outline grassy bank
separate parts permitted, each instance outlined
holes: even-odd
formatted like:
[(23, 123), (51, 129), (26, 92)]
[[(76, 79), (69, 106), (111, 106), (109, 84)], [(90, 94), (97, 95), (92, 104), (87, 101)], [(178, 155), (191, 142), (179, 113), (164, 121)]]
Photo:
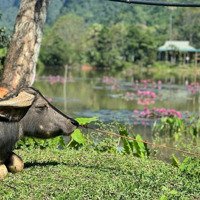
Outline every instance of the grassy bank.
[(47, 149), (43, 150), (21, 150), (17, 152), (22, 156), (25, 162), (25, 171), (14, 175), (10, 174), (5, 180), (0, 183), (0, 199), (56, 199), (107, 199), (163, 199), (198, 199), (200, 196), (200, 191), (199, 178), (179, 171), (179, 169), (157, 160), (144, 160), (129, 156), (115, 155), (82, 150), (78, 151), (68, 149), (59, 151), (55, 149), (51, 150)]
[(195, 64), (187, 65), (172, 65), (169, 63), (160, 62), (156, 62), (154, 65), (147, 67), (138, 67), (138, 65), (133, 66), (132, 68), (128, 68), (124, 70), (123, 69), (123, 74), (128, 77), (131, 76), (137, 77), (137, 78), (141, 79), (145, 79), (149, 78), (155, 80), (170, 80), (178, 82), (184, 82), (186, 79), (190, 81), (191, 82), (199, 81), (200, 69), (199, 65), (197, 66), (193, 65)]

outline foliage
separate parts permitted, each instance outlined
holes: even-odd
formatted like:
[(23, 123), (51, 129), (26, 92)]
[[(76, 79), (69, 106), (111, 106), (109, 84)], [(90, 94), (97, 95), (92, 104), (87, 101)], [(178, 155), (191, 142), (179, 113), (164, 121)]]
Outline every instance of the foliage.
[[(6, 51), (7, 53), (7, 48), (6, 48), (8, 44), (9, 38), (7, 32), (6, 34), (6, 30), (5, 27), (0, 27), (0, 68), (2, 64), (3, 65), (5, 59)], [(1, 13), (0, 15), (0, 20), (1, 18)]]
[(13, 30), (14, 24), (18, 9), (19, 3), (19, 1), (17, 0), (1, 0), (0, 3), (0, 11), (2, 14), (2, 16), (0, 22), (0, 26), (6, 27), (6, 28), (10, 33)]
[[(195, 26), (199, 23), (199, 17), (200, 13), (199, 9), (191, 8), (181, 8), (177, 9), (175, 8), (171, 9), (167, 7), (147, 6), (138, 6), (126, 4), (122, 4), (114, 2), (93, 0), (75, 0), (77, 1), (69, 0), (55, 0), (50, 3), (48, 11), (47, 20), (48, 24), (53, 24), (59, 17), (68, 13), (72, 13), (83, 18), (86, 23), (90, 25), (96, 23), (110, 26), (110, 25), (119, 23), (120, 22), (124, 22), (130, 25), (140, 25), (155, 31), (155, 34), (158, 41), (161, 44), (164, 40), (169, 39), (169, 27), (170, 15), (172, 16), (173, 38), (171, 39), (178, 40), (188, 40), (190, 41), (199, 48), (199, 36), (199, 26)], [(0, 5), (0, 9), (3, 14), (3, 18), (0, 24), (12, 30), (19, 5), (20, 0), (1, 0)]]
[(176, 118), (176, 117), (180, 119), (182, 118), (182, 116), (181, 112), (177, 111), (174, 109), (157, 108), (150, 109), (146, 108), (143, 108), (145, 109), (141, 111), (135, 110), (134, 113), (137, 117), (146, 118), (153, 118), (157, 119), (160, 118), (164, 118), (162, 119), (161, 119), (161, 123), (164, 123), (165, 119), (164, 117), (170, 118), (170, 119), (174, 117)]
[(194, 137), (199, 137), (200, 133), (200, 119), (199, 117), (191, 116), (189, 119), (189, 120), (188, 124), (186, 128), (187, 128), (187, 132)]
[(87, 60), (87, 62), (100, 69), (106, 68), (112, 70), (119, 70), (123, 67), (125, 60), (123, 56), (124, 44), (124, 43), (126, 39), (126, 27), (122, 24), (118, 24), (114, 25), (109, 28), (105, 26), (100, 26), (99, 24), (99, 30), (97, 29), (97, 25), (93, 26), (90, 31), (89, 40), (91, 46), (88, 49), (87, 56), (86, 54)]
[[(148, 149), (146, 144), (143, 141), (142, 137), (139, 135), (135, 136), (137, 137), (132, 137), (136, 140), (130, 140), (126, 138), (120, 138), (121, 141), (122, 139), (123, 147), (123, 152), (126, 154), (132, 154), (139, 157), (143, 158), (147, 158), (149, 154), (149, 149)], [(121, 126), (119, 132), (121, 136), (123, 136), (128, 137), (129, 135), (127, 129), (125, 127)]]
[[(85, 137), (80, 129), (78, 129), (76, 130), (72, 133), (70, 142), (66, 145), (69, 147), (76, 148), (76, 149), (80, 147), (89, 143), (90, 143), (90, 139)], [(96, 117), (91, 117), (93, 118), (76, 118), (76, 119), (79, 123), (81, 125), (86, 125), (92, 122), (98, 121)]]
[(172, 164), (177, 167), (178, 167), (181, 172), (185, 174), (186, 174), (191, 177), (192, 176), (196, 176), (200, 177), (200, 159), (198, 158), (186, 157), (181, 163), (180, 161), (177, 157), (173, 155), (172, 158)]
[[(97, 151), (101, 152), (120, 153), (127, 154), (131, 154), (135, 156), (143, 158), (147, 158), (149, 154), (149, 150), (146, 145), (143, 141), (142, 136), (138, 135), (132, 138), (136, 139), (134, 141), (123, 137), (124, 136), (127, 137), (129, 136), (128, 130), (123, 125), (119, 125), (118, 130), (119, 128), (119, 135), (123, 136), (121, 138), (116, 139), (113, 137), (108, 137), (108, 136), (102, 139), (98, 142), (94, 140), (93, 142), (89, 135), (88, 134), (87, 138), (83, 135), (82, 131), (78, 129), (74, 131), (75, 132), (71, 135), (71, 139), (70, 141), (67, 145), (67, 147), (71, 147), (77, 149), (83, 146), (86, 148), (92, 148)], [(86, 125), (91, 122), (96, 122), (98, 118), (95, 117), (91, 118), (78, 118), (78, 122), (82, 125)], [(98, 129), (96, 132), (98, 133)]]
[(0, 49), (2, 49), (6, 47), (8, 43), (8, 36), (4, 27), (0, 27)]
[(43, 62), (42, 63), (40, 59), (38, 59), (37, 65), (37, 69), (36, 73), (37, 71), (37, 76), (42, 76), (43, 73), (44, 75), (45, 66)]
[[(118, 23), (109, 27), (105, 26), (102, 26), (98, 34), (94, 31), (93, 32), (94, 34), (90, 36), (89, 40), (91, 40), (91, 46), (88, 51), (87, 56), (88, 60), (87, 61), (98, 68), (105, 68), (109, 69), (113, 71), (118, 71), (125, 67), (128, 63), (139, 62), (143, 62), (145, 65), (152, 64), (152, 61), (155, 60), (155, 47), (153, 43), (153, 35), (151, 32), (147, 32), (142, 28), (138, 26), (130, 26), (124, 23)], [(96, 30), (96, 26), (92, 27)]]
[(71, 136), (71, 140), (70, 141), (67, 145), (69, 147), (77, 149), (81, 147), (86, 144), (87, 141), (85, 137), (82, 132), (78, 129), (76, 130), (75, 130)]
[(165, 117), (161, 118), (160, 122), (155, 122), (153, 128), (154, 135), (155, 134), (163, 135), (161, 134), (163, 134), (175, 137), (176, 140), (178, 140), (182, 134), (183, 135), (186, 134), (190, 136), (195, 139), (195, 138), (199, 137), (200, 129), (200, 119), (194, 116), (192, 116), (185, 120), (175, 116), (173, 117)]
[(0, 48), (0, 69), (1, 69), (4, 63), (7, 50), (6, 48)]
[(154, 62), (156, 53), (156, 47), (153, 42), (154, 41), (153, 32), (148, 31), (138, 26), (130, 26), (124, 23), (119, 23), (112, 25), (109, 27), (99, 24), (94, 24), (90, 26), (87, 25), (82, 18), (72, 14), (68, 14), (59, 18), (51, 28), (46, 30), (47, 34), (45, 35), (41, 51), (40, 58), (43, 63), (48, 66), (62, 66), (66, 64), (71, 65), (83, 63), (87, 63), (100, 69), (108, 69), (114, 72), (120, 70), (133, 62), (140, 63), (146, 66)]
[(117, 145), (117, 141), (112, 138), (108, 137), (105, 138), (99, 141), (92, 144), (92, 148), (89, 149), (94, 149), (96, 151), (100, 153), (107, 152), (113, 154), (119, 153), (118, 152), (118, 150), (116, 146)]
[[(72, 65), (89, 64), (100, 69), (108, 69), (112, 72), (119, 71), (128, 67), (129, 68), (136, 64), (140, 64), (140, 66), (152, 66), (156, 59), (156, 48), (169, 38), (169, 22), (170, 16), (172, 16), (173, 40), (188, 40), (199, 49), (200, 42), (199, 26), (198, 25), (200, 12), (196, 9), (187, 9), (169, 10), (168, 8), (148, 6), (133, 6), (114, 2), (93, 0), (83, 1), (85, 0), (70, 1), (55, 0), (50, 3), (48, 11), (47, 22), (49, 26), (46, 28), (45, 35), (42, 45), (40, 56), (40, 60), (47, 67), (61, 67), (65, 65)], [(11, 0), (7, 1), (3, 0), (0, 4), (0, 8), (3, 13), (1, 24), (9, 28), (13, 27), (14, 21), (19, 5), (19, 0)]]
[(95, 122), (99, 119), (96, 117), (87, 118), (83, 117), (85, 118), (76, 118), (76, 122), (77, 120), (79, 124), (82, 125), (86, 125), (92, 122)]
[(42, 139), (27, 137), (25, 137), (18, 141), (16, 145), (16, 149), (28, 149), (30, 150), (38, 148), (42, 149), (49, 148), (64, 148), (65, 144), (64, 138), (59, 136), (54, 138), (48, 139)]
[(92, 24), (96, 22), (96, 23), (105, 24), (114, 24), (123, 20), (127, 21), (131, 24), (135, 24), (144, 22), (147, 16), (143, 9), (139, 7), (129, 6), (125, 4), (117, 4), (112, 2), (106, 1), (90, 0), (86, 1), (82, 0), (77, 0), (76, 2), (72, 0), (68, 0), (63, 9), (64, 14), (65, 13), (70, 12), (75, 13), (80, 16), (84, 18), (87, 22), (88, 23)]
[(53, 0), (52, 2), (51, 0), (48, 8), (47, 17), (47, 22), (48, 24), (52, 24), (61, 13), (61, 12), (63, 5), (63, 0)]
[(85, 25), (83, 19), (73, 14), (68, 14), (59, 18), (54, 24), (51, 28), (46, 30), (46, 34), (44, 38), (41, 50), (40, 58), (43, 63), (48, 66), (62, 66), (66, 65), (66, 64), (70, 66), (80, 62), (80, 55), (84, 45), (83, 38), (84, 40), (84, 33)]
[(154, 32), (139, 26), (137, 27), (130, 25), (128, 29), (127, 40), (127, 46), (125, 50), (127, 58), (127, 61), (131, 61), (132, 60), (137, 62), (143, 60), (141, 61), (145, 64), (143, 65), (151, 65), (155, 59), (156, 55), (156, 39), (154, 36)]
[(79, 150), (79, 151), (67, 149), (61, 150), (47, 148), (42, 150), (38, 149), (15, 151), (24, 159), (25, 165), (25, 170), (17, 174), (9, 174), (7, 178), (0, 183), (0, 193), (1, 199), (60, 199), (135, 199), (140, 200), (147, 199), (151, 200), (160, 199), (163, 195), (169, 199), (198, 199), (200, 190), (199, 181), (199, 175), (188, 177), (188, 175), (176, 168), (163, 162), (156, 160), (144, 160), (128, 155), (123, 155), (104, 153), (100, 153), (90, 150)]
[(182, 12), (178, 12), (178, 14), (176, 17), (175, 26), (179, 25), (178, 26), (179, 30), (178, 29), (177, 34), (179, 34), (179, 38), (183, 40), (186, 38), (196, 47), (199, 48), (200, 46), (199, 38), (200, 38), (199, 28), (196, 25), (200, 23), (200, 13), (198, 9), (185, 8)]
[(155, 134), (162, 134), (172, 136), (177, 140), (185, 131), (186, 127), (184, 122), (182, 121), (184, 120), (179, 118), (175, 116), (173, 117), (165, 117), (161, 118), (160, 122), (159, 123), (155, 122), (153, 128), (154, 135)]

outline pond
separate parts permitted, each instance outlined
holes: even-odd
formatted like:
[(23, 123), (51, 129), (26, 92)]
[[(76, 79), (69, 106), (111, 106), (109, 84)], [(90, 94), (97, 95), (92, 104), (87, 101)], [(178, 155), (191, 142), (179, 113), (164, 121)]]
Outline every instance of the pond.
[(154, 81), (149, 78), (140, 80), (133, 76), (131, 79), (119, 79), (109, 76), (96, 75), (90, 76), (69, 76), (66, 80), (61, 76), (52, 76), (52, 75), (40, 77), (36, 80), (35, 87), (37, 88), (56, 106), (65, 113), (73, 117), (98, 117), (101, 121), (106, 122), (117, 121), (124, 124), (134, 125), (137, 132), (142, 133), (149, 132), (154, 121), (162, 115), (166, 113), (172, 112), (176, 115), (182, 115), (183, 117), (193, 113), (200, 113), (200, 108), (199, 104), (200, 100), (199, 93), (200, 86), (198, 82), (191, 83), (187, 80), (183, 82), (178, 81), (178, 85), (175, 80), (173, 83), (170, 79), (164, 80), (160, 80)]

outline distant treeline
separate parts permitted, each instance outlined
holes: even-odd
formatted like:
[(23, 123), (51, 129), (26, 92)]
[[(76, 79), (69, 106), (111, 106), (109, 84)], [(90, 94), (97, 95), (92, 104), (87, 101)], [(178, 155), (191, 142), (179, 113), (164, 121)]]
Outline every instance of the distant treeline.
[(68, 14), (59, 18), (52, 27), (46, 30), (46, 31), (41, 50), (40, 59), (46, 66), (62, 66), (66, 64), (73, 65), (82, 63), (83, 64), (87, 63), (98, 68), (108, 68), (114, 71), (119, 70), (125, 67), (131, 66), (132, 63), (137, 62), (135, 63), (141, 62), (145, 65), (149, 65), (155, 60), (156, 52), (156, 39), (153, 32), (139, 25), (135, 26), (121, 22), (113, 24), (109, 26), (97, 23), (90, 25), (85, 23), (84, 19), (74, 14)]
[[(200, 47), (200, 9), (190, 8), (173, 8), (150, 6), (142, 6), (130, 5), (106, 1), (92, 0), (52, 0), (48, 10), (47, 25), (40, 55), (40, 65), (42, 62), (46, 66), (62, 66), (66, 64), (71, 65), (87, 63), (98, 68), (109, 68), (113, 70), (118, 70), (122, 68), (131, 66), (134, 63), (139, 63), (146, 66), (151, 65), (156, 59), (156, 48), (166, 40), (172, 39), (175, 40), (189, 40), (192, 45), (198, 48)], [(2, 14), (1, 26), (6, 26), (7, 30), (11, 30), (13, 26), (15, 17), (19, 6), (19, 0), (0, 0), (0, 11)]]

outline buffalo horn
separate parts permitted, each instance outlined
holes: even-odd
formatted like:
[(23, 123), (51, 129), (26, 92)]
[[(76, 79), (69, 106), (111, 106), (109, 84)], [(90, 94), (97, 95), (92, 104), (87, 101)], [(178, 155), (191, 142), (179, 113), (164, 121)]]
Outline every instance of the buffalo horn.
[(17, 96), (10, 98), (6, 100), (1, 100), (0, 102), (0, 106), (18, 107), (26, 107), (31, 106), (31, 105), (34, 100), (35, 96), (32, 94), (28, 93), (24, 91), (21, 91)]

